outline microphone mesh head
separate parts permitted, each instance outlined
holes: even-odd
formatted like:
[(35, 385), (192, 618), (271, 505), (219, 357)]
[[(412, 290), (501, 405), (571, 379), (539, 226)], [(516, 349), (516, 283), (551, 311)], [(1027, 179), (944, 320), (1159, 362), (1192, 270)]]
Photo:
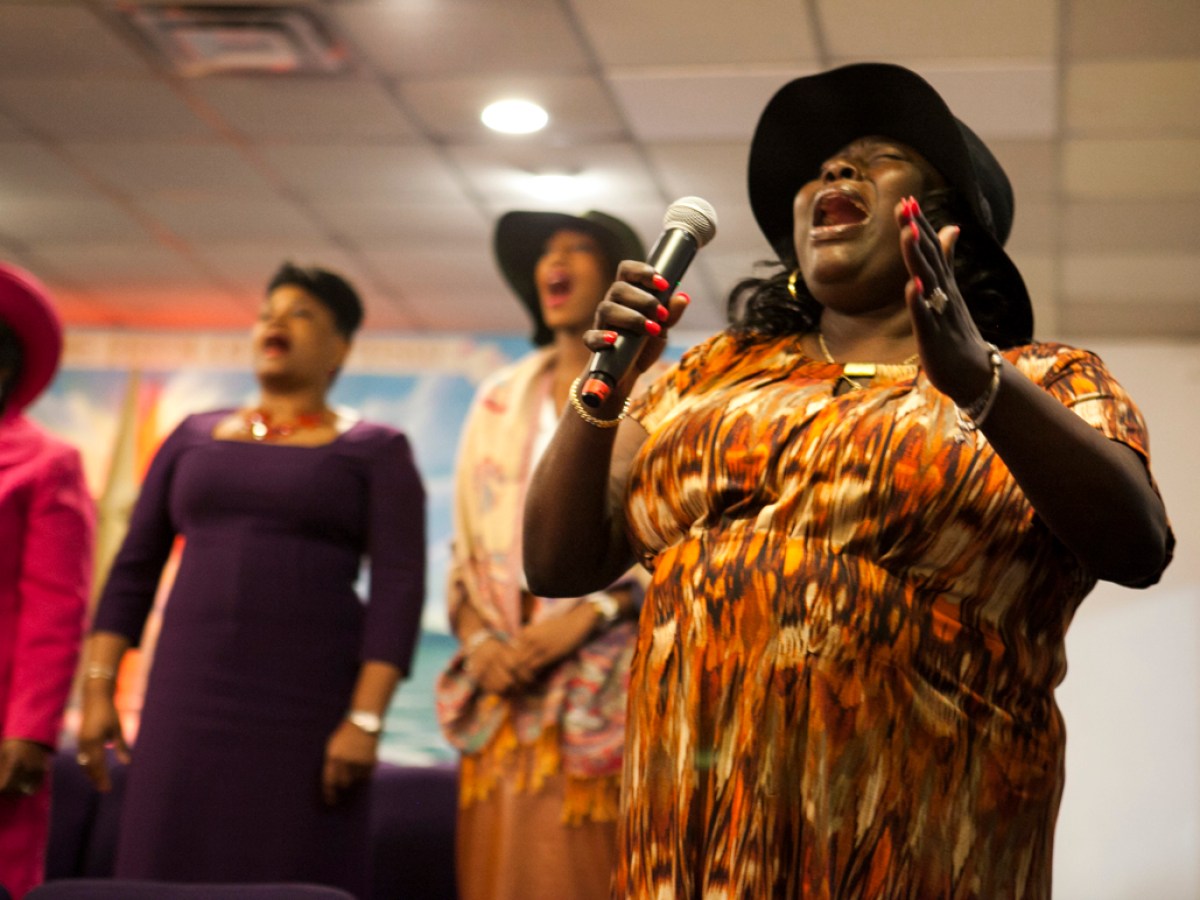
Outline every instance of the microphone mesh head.
[(668, 207), (664, 216), (663, 224), (664, 230), (678, 229), (686, 232), (695, 239), (698, 247), (704, 247), (715, 236), (717, 228), (717, 214), (712, 205), (702, 198), (691, 196), (678, 199)]

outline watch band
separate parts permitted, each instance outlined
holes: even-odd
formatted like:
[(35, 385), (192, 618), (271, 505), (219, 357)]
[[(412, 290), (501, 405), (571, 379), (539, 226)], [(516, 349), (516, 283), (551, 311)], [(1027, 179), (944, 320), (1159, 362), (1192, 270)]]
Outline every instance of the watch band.
[(371, 736), (377, 736), (383, 731), (383, 724), (382, 717), (375, 713), (364, 710), (352, 710), (347, 714), (346, 719), (361, 730)]
[(620, 615), (620, 607), (618, 601), (608, 593), (601, 593), (589, 596), (588, 602), (596, 613), (605, 628), (610, 627), (617, 622)]

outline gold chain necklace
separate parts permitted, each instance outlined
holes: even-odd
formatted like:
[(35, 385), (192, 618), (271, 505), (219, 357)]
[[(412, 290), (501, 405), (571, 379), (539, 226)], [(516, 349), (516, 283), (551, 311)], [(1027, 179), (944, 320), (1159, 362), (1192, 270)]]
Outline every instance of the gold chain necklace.
[[(862, 389), (865, 385), (856, 378), (870, 379), (876, 377), (878, 366), (874, 363), (847, 362), (842, 365), (842, 373), (839, 379), (839, 384), (843, 381), (848, 385), (850, 390)], [(818, 345), (825, 361), (834, 365), (838, 364), (831, 353), (822, 332), (816, 331)], [(911, 366), (919, 362), (919, 353), (910, 356), (896, 366)]]

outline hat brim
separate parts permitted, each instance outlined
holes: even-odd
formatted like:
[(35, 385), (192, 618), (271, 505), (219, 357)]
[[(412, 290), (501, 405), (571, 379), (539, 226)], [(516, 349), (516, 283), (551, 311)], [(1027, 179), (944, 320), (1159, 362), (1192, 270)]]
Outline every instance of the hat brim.
[(533, 342), (538, 345), (548, 344), (554, 338), (542, 315), (534, 274), (536, 265), (544, 250), (547, 241), (555, 232), (566, 229), (583, 232), (596, 239), (614, 266), (623, 259), (643, 259), (645, 255), (644, 245), (632, 228), (619, 219), (597, 211), (590, 211), (577, 215), (554, 212), (530, 211), (510, 211), (497, 221), (494, 237), (494, 255), (505, 280), (527, 309), (534, 323)]
[(22, 347), (22, 362), (18, 377), (8, 393), (3, 414), (13, 414), (27, 408), (51, 382), (60, 362), (63, 346), (63, 333), (60, 319), (52, 304), (48, 290), (31, 274), (13, 266), (0, 264), (0, 319), (13, 331)]
[[(802, 186), (816, 176), (824, 160), (858, 138), (876, 135), (903, 142), (917, 150), (965, 200), (975, 220), (959, 224), (971, 228), (1003, 281), (1006, 295), (1005, 328), (1014, 343), (1028, 342), (1033, 332), (1032, 306), (1022, 277), (1003, 248), (1011, 224), (1013, 204), (1011, 189), (1001, 167), (980, 139), (955, 117), (935, 89), (919, 75), (898, 65), (866, 63), (842, 67), (791, 81), (776, 92), (761, 114), (751, 145), (748, 168), (748, 184), (751, 207), (759, 227), (775, 251), (781, 254), (794, 243), (793, 201)], [(992, 175), (993, 201), (986, 200), (975, 166), (986, 167)]]

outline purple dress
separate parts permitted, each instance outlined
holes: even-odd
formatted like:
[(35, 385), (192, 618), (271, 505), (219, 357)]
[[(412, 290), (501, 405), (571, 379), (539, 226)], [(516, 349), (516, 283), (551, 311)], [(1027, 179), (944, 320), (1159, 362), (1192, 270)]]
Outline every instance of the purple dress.
[[(381, 660), (408, 674), (417, 638), (424, 595), (424, 492), (405, 436), (391, 428), (359, 422), (328, 445), (309, 447), (214, 440), (212, 431), (229, 410), (190, 416), (164, 441), (147, 474), (129, 529), (102, 596), (93, 627), (138, 640), (152, 605), (157, 582), (177, 534), (187, 542), (165, 611), (124, 800), (116, 872), (119, 877), (188, 881), (309, 881), (364, 892), (368, 793), (363, 789), (331, 809), (319, 797), (325, 744), (347, 711), (362, 660)], [(354, 590), (362, 556), (370, 557), (370, 591), (365, 606)]]

